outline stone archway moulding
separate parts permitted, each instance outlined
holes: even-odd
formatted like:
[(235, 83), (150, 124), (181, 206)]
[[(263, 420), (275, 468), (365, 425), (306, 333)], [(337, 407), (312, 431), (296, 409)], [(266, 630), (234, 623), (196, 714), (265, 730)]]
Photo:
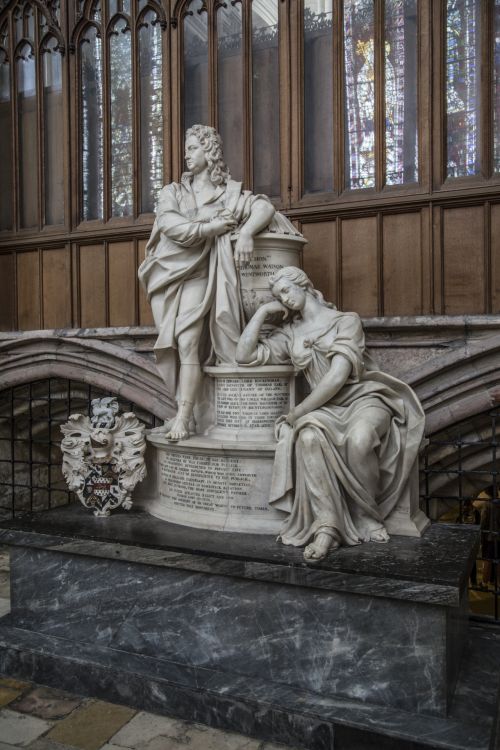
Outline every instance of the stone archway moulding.
[(59, 377), (89, 384), (115, 394), (136, 404), (161, 419), (165, 419), (174, 415), (174, 397), (168, 393), (152, 359), (129, 348), (97, 339), (79, 338), (76, 331), (39, 331), (0, 340), (0, 390), (49, 377)]
[[(0, 390), (39, 379), (51, 377), (62, 377), (90, 384), (116, 394), (137, 404), (162, 420), (173, 415), (175, 406), (174, 395), (168, 393), (151, 357), (134, 349), (134, 341), (129, 329), (114, 329), (115, 336), (129, 338), (127, 345), (112, 343), (110, 333), (103, 339), (103, 329), (95, 330), (95, 338), (90, 331), (67, 330), (43, 331), (15, 334), (0, 334)], [(500, 401), (500, 331), (490, 335), (461, 343), (422, 363), (411, 371), (395, 373), (415, 389), (424, 407), (427, 423), (426, 432), (430, 435), (486, 411)], [(150, 340), (146, 348), (151, 349), (155, 336), (154, 329), (137, 329), (137, 334)]]

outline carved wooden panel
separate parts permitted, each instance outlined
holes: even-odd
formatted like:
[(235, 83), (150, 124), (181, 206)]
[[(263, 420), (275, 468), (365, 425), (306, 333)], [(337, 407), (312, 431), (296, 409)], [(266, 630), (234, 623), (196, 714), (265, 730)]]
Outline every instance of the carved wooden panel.
[(109, 274), (108, 278), (109, 326), (128, 326), (137, 324), (136, 305), (137, 290), (135, 245), (134, 241), (111, 243), (108, 248)]
[(444, 210), (442, 222), (443, 290), (443, 313), (448, 314), (481, 313), (488, 312), (485, 297), (485, 243), (484, 206), (471, 206), (461, 208)]
[(5, 254), (0, 254), (0, 297), (1, 301), (0, 308), (0, 330), (7, 331), (16, 329), (15, 300), (16, 295), (15, 284), (15, 256), (10, 253)]
[(491, 207), (491, 228), (490, 232), (491, 244), (491, 312), (496, 314), (500, 313), (500, 204), (493, 204)]
[(345, 311), (354, 311), (364, 316), (376, 316), (379, 312), (379, 283), (378, 274), (379, 266), (377, 261), (378, 247), (378, 225), (376, 217), (342, 220), (341, 231), (341, 266), (342, 270), (341, 293), (341, 308)]
[(382, 259), (383, 285), (383, 311), (385, 315), (417, 315), (423, 313), (422, 300), (422, 251), (421, 218), (420, 212), (383, 215), (383, 231), (382, 240), (383, 244)]
[(327, 300), (336, 301), (337, 297), (337, 256), (336, 225), (335, 221), (306, 224), (302, 225), (302, 231), (308, 242), (303, 253), (303, 263), (304, 269), (311, 279), (313, 285), (321, 291)]
[(40, 304), (40, 280), (41, 282), (40, 273), (39, 250), (17, 253), (17, 321), (19, 330), (36, 330), (42, 327)]
[[(138, 285), (139, 315), (139, 325), (144, 326), (154, 325), (153, 319), (150, 306), (147, 300), (145, 292), (141, 284), (137, 281)], [(146, 238), (143, 240), (139, 240), (137, 244), (137, 265), (139, 266), (142, 262), (145, 256), (145, 249), (147, 242)]]
[(71, 283), (71, 261), (69, 248), (46, 249), (42, 251), (43, 324), (43, 328), (63, 328), (72, 326)]
[(107, 275), (105, 249), (103, 245), (86, 245), (79, 247), (79, 293), (80, 305), (79, 326), (84, 327), (97, 327), (107, 325), (107, 314), (106, 281)]

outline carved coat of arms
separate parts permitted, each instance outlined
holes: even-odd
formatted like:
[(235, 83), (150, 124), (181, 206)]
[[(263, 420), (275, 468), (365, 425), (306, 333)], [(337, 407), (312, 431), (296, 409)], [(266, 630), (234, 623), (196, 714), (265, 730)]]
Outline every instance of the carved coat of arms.
[(63, 458), (62, 470), (70, 490), (74, 491), (84, 506), (92, 510), (96, 516), (108, 516), (112, 510), (120, 506), (127, 510), (132, 507), (131, 494), (137, 483), (145, 477), (146, 471), (144, 456), (146, 447), (145, 434), (145, 427), (131, 411), (118, 416), (119, 407), (115, 398), (109, 397), (91, 401), (91, 417), (80, 414), (71, 415), (68, 422), (61, 427), (64, 437), (61, 443)]

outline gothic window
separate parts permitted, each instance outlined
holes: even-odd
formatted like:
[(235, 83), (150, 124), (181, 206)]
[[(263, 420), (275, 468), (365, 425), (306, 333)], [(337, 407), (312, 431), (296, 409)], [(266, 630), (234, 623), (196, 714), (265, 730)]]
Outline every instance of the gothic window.
[(494, 136), (493, 157), (493, 170), (496, 174), (500, 172), (500, 0), (495, 0), (494, 9), (493, 38), (493, 119)]
[(184, 27), (183, 44), (184, 76), (183, 98), (184, 106), (184, 125), (186, 129), (197, 123), (204, 124), (208, 122), (208, 57), (208, 16), (204, 0), (194, 0), (187, 5), (183, 23)]
[(63, 105), (62, 58), (64, 47), (56, 12), (59, 0), (47, 4), (47, 10), (20, 0), (10, 10), (0, 28), (0, 182), (3, 188), (0, 204), (0, 230), (38, 230), (47, 225), (60, 225), (64, 223), (63, 156)]
[(446, 112), (447, 134), (447, 177), (463, 177), (477, 174), (480, 170), (480, 141), (479, 134), (481, 51), (480, 14), (481, 0), (448, 0), (446, 22)]
[(279, 96), (280, 92), (279, 69), (279, 57), (278, 0), (253, 0), (252, 5), (252, 127), (255, 135), (253, 153), (253, 184), (255, 192), (262, 192), (270, 196), (277, 196), (280, 192)]
[(131, 37), (129, 20), (122, 16), (118, 16), (111, 23), (109, 43), (110, 78), (110, 124), (111, 146), (111, 216), (131, 216), (133, 209), (132, 203), (133, 197), (132, 186), (133, 174), (132, 112), (133, 99), (132, 94), (132, 74)]
[(2, 198), (0, 202), (0, 230), (12, 229), (12, 195), (13, 191), (12, 168), (12, 114), (10, 62), (9, 53), (9, 39), (8, 26), (6, 22), (0, 30), (0, 131), (2, 135), (0, 139), (0, 162), (1, 168)]
[(189, 0), (181, 6), (179, 18), (182, 31), (181, 51), (182, 75), (181, 97), (183, 102), (182, 127), (186, 129), (195, 123), (210, 124), (218, 128), (224, 141), (225, 156), (234, 178), (253, 186), (254, 191), (277, 197), (280, 193), (280, 74), (279, 51), (279, 0), (228, 0), (212, 3), (205, 0)]
[(385, 0), (385, 124), (386, 184), (393, 185), (416, 182), (418, 173), (418, 130), (417, 93), (418, 89), (417, 64), (417, 0)]
[(375, 64), (374, 5), (373, 0), (344, 0), (344, 34), (345, 106), (346, 150), (345, 156), (346, 188), (375, 188)]
[[(303, 189), (305, 194), (370, 188), (375, 189), (418, 182), (418, 149), (417, 106), (419, 81), (417, 52), (418, 44), (418, 0), (303, 0)], [(343, 157), (343, 171), (335, 168), (335, 153)], [(336, 100), (343, 101), (343, 109), (338, 108)]]
[(79, 109), (80, 161), (80, 216), (84, 221), (131, 217), (154, 211), (156, 200), (163, 181), (163, 81), (162, 28), (166, 27), (161, 9), (155, 2), (122, 0), (88, 0), (81, 5), (82, 13), (73, 36), (77, 40), (80, 93)]
[(223, 139), (225, 159), (230, 166), (232, 177), (237, 180), (242, 180), (244, 176), (244, 127), (243, 123), (244, 99), (243, 75), (244, 70), (243, 51), (243, 28), (242, 7), (241, 2), (220, 5), (217, 11), (217, 66), (218, 76), (217, 85), (218, 129)]
[(154, 212), (157, 197), (163, 182), (163, 125), (162, 114), (163, 98), (162, 75), (162, 40), (160, 20), (156, 11), (148, 7), (138, 20), (139, 69), (139, 92), (141, 187), (141, 212)]
[(19, 219), (21, 229), (38, 227), (38, 208), (37, 204), (38, 188), (38, 160), (37, 137), (38, 127), (35, 52), (31, 42), (23, 41), (17, 47), (15, 56), (16, 64), (18, 159), (18, 175), (20, 206), (20, 214)]
[(44, 223), (50, 225), (62, 224), (64, 220), (64, 192), (63, 151), (60, 144), (64, 142), (63, 129), (64, 116), (63, 105), (62, 78), (62, 59), (57, 39), (49, 34), (42, 42), (43, 112), (44, 156), (44, 170), (45, 190)]
[(325, 71), (333, 71), (333, 0), (304, 0), (304, 106), (304, 188), (306, 193), (333, 191), (333, 75), (325, 75)]
[(102, 43), (99, 31), (96, 26), (88, 26), (82, 33), (80, 44), (81, 117), (80, 121), (81, 147), (82, 209), (82, 215), (84, 220), (103, 219), (103, 201), (104, 195), (103, 182), (104, 170), (103, 147), (103, 96), (102, 73)]

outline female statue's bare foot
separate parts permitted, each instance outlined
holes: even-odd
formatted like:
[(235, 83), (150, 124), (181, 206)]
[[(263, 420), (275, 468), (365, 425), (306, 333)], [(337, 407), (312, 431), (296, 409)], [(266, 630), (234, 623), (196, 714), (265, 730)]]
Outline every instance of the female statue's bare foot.
[(329, 551), (338, 548), (339, 544), (330, 534), (320, 531), (315, 537), (313, 542), (311, 544), (307, 545), (304, 551), (304, 558), (307, 560), (313, 560), (318, 561), (324, 559)]
[(169, 430), (165, 434), (165, 438), (169, 440), (175, 441), (184, 440), (189, 437), (189, 417), (188, 419), (178, 416), (171, 420), (169, 426)]
[(386, 529), (383, 526), (378, 529), (371, 531), (370, 537), (370, 541), (381, 543), (387, 543), (390, 539), (389, 535)]

